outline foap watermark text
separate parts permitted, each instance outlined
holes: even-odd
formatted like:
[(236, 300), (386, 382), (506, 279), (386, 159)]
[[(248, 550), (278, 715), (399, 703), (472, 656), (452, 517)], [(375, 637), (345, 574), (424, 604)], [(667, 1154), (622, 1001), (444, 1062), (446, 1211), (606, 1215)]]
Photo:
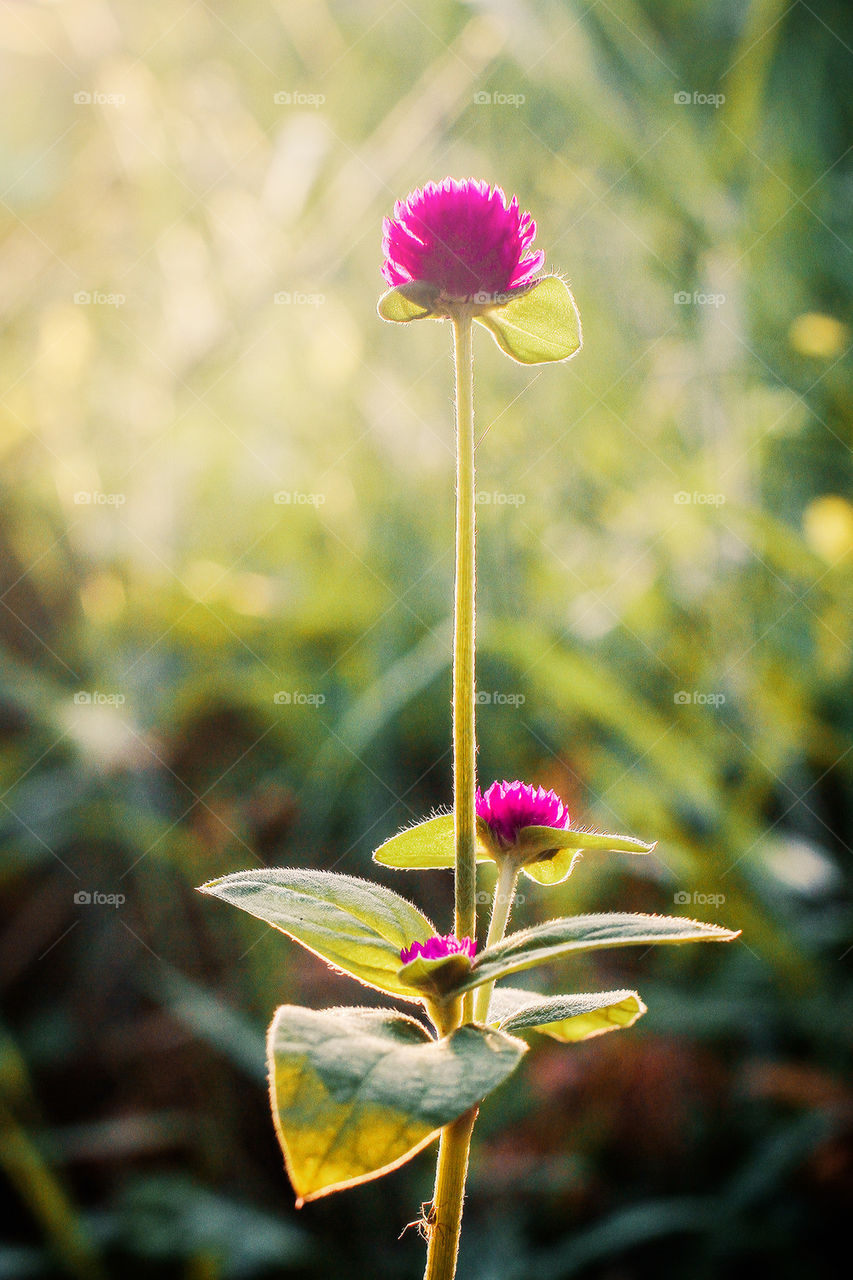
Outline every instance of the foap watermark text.
[(126, 895), (119, 893), (107, 893), (96, 890), (91, 891), (85, 890), (80, 890), (74, 893), (73, 901), (76, 906), (108, 906), (118, 909), (126, 903)]
[(692, 292), (681, 290), (674, 293), (673, 298), (675, 305), (690, 305), (719, 307), (725, 304), (727, 296), (721, 293), (706, 293), (699, 291)]
[(719, 893), (706, 893), (698, 891), (676, 891), (673, 896), (674, 905), (683, 906), (698, 905), (705, 906), (722, 906), (726, 900), (726, 895)]
[(274, 496), (274, 504), (279, 505), (312, 506), (321, 506), (327, 501), (324, 493), (312, 493), (297, 491), (279, 491)]
[(526, 96), (521, 93), (507, 93), (499, 91), (479, 91), (473, 94), (473, 105), (482, 106), (487, 105), (512, 107), (517, 109), (526, 103)]
[(725, 103), (726, 99), (725, 95), (721, 93), (711, 94), (699, 91), (690, 91), (682, 90), (674, 93), (674, 104), (679, 105), (694, 105), (711, 106), (717, 109)]
[(692, 504), (699, 505), (720, 506), (724, 504), (726, 499), (723, 493), (688, 491), (679, 491), (674, 494), (674, 504), (679, 505), (688, 505)]
[(716, 707), (722, 707), (727, 699), (723, 693), (715, 692), (688, 691), (682, 690), (674, 694), (673, 700), (676, 705), (706, 705)]
[(495, 491), (489, 491), (477, 490), (475, 500), (478, 505), (513, 506), (522, 506), (526, 501), (526, 495), (519, 493), (510, 493)]

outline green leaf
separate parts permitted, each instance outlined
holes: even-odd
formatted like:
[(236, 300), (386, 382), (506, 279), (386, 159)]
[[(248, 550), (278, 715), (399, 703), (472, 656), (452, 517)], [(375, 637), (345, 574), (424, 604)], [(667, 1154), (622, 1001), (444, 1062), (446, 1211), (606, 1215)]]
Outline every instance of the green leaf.
[(373, 852), (373, 860), (382, 865), (399, 869), (449, 868), (455, 864), (454, 819), (452, 813), (439, 815), (400, 832), (386, 841)]
[(648, 1010), (637, 992), (627, 990), (546, 997), (516, 988), (496, 988), (492, 995), (489, 1014), (490, 1021), (507, 1031), (534, 1029), (564, 1043), (578, 1042), (614, 1030), (631, 1026)]
[[(453, 813), (439, 815), (400, 832), (386, 841), (373, 852), (373, 860), (382, 865), (399, 869), (444, 869), (454, 867), (456, 858)], [(493, 860), (492, 855), (478, 837), (476, 853), (478, 861)]]
[(474, 962), (470, 976), (459, 988), (461, 992), (547, 962), (567, 953), (611, 947), (699, 941), (729, 941), (738, 936), (740, 932), (686, 918), (624, 913), (597, 913), (555, 919), (535, 927), (515, 933), (481, 952)]
[(525, 874), (539, 884), (550, 886), (560, 883), (568, 878), (581, 854), (588, 850), (603, 850), (636, 854), (648, 854), (656, 847), (654, 843), (643, 842), (635, 838), (580, 830), (562, 830), (546, 827), (531, 826), (522, 829), (518, 834), (517, 847), (520, 851), (528, 851), (533, 857), (539, 850), (544, 855), (526, 864), (523, 868)]
[[(559, 884), (569, 876), (577, 856), (585, 850), (604, 849), (611, 851), (643, 854), (651, 852), (656, 846), (631, 837), (577, 830), (562, 830), (554, 828), (533, 826), (521, 829), (512, 856), (518, 851), (536, 860), (524, 866), (525, 873), (542, 885)], [(439, 815), (400, 832), (375, 849), (373, 860), (379, 864), (397, 869), (446, 869), (455, 866), (454, 822), (452, 813)], [(488, 826), (478, 818), (476, 855), (479, 862), (496, 860), (491, 848)]]
[(432, 315), (437, 293), (435, 286), (421, 282), (411, 282), (387, 291), (380, 299), (377, 305), (377, 310), (380, 317), (389, 322), (405, 323)]
[(387, 888), (358, 878), (314, 870), (276, 868), (240, 872), (206, 883), (200, 891), (230, 902), (280, 930), (331, 964), (371, 987), (410, 1000), (421, 1000), (421, 994), (399, 978), (401, 950), (415, 941), (425, 942), (437, 933), (435, 927), (417, 908)]
[(572, 294), (565, 282), (556, 276), (547, 276), (506, 304), (475, 316), (476, 320), (490, 331), (501, 349), (513, 359), (524, 364), (566, 360), (580, 349), (582, 341), (580, 317)]
[(440, 1040), (433, 1040), (421, 1023), (404, 1015), (382, 1010), (341, 1008), (319, 1011), (292, 1006), (278, 1008), (268, 1034), (268, 1058), (273, 1116), (291, 1180), (300, 1203), (376, 1178), (404, 1163), (436, 1137), (440, 1129), (481, 1100), (512, 1073), (526, 1050), (525, 1043), (497, 1030), (467, 1025)]

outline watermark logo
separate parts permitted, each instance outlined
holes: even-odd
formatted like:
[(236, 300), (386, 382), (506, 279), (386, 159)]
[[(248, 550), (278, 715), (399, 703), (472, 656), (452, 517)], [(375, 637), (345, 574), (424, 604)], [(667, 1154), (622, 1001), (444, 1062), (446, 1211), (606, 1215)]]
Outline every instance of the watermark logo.
[(120, 706), (125, 704), (126, 696), (120, 693), (106, 693), (99, 691), (81, 691), (74, 693), (73, 702), (77, 705), (91, 705)]
[(81, 91), (74, 92), (73, 99), (74, 105), (93, 105), (124, 106), (127, 100), (126, 95), (119, 93), (107, 93), (100, 91)]
[(281, 90), (273, 93), (274, 104), (279, 105), (319, 108), (325, 104), (327, 98), (321, 93), (309, 93), (294, 90), (290, 91)]
[(725, 304), (726, 298), (725, 294), (707, 293), (696, 291), (690, 292), (682, 290), (674, 293), (673, 298), (675, 305), (690, 305), (719, 307)]
[(322, 493), (311, 493), (296, 491), (279, 491), (274, 496), (274, 504), (279, 505), (311, 505), (317, 507), (325, 504), (326, 496)]
[(517, 693), (506, 693), (498, 691), (491, 692), (485, 691), (477, 691), (475, 695), (475, 702), (481, 705), (497, 705), (520, 706), (525, 704), (526, 700), (525, 694)]
[(679, 105), (694, 105), (713, 106), (716, 110), (725, 103), (726, 99), (725, 95), (721, 93), (715, 94), (710, 94), (697, 91), (676, 91), (674, 95), (674, 104)]
[[(475, 898), (477, 904), (481, 906), (491, 905), (493, 899), (493, 895), (487, 891), (480, 890), (476, 893)], [(527, 899), (523, 893), (519, 892), (514, 894), (511, 899), (513, 904), (518, 905), (524, 905)], [(498, 895), (499, 900), (502, 904), (508, 900), (504, 895)]]
[(704, 705), (718, 707), (724, 706), (726, 699), (723, 693), (706, 693), (695, 691), (680, 691), (674, 694), (673, 700), (676, 705)]
[(126, 903), (126, 895), (119, 893), (106, 893), (96, 890), (92, 891), (80, 890), (74, 893), (73, 900), (74, 904), (80, 906), (110, 906), (117, 909)]
[(721, 506), (726, 502), (725, 494), (712, 492), (684, 491), (679, 491), (674, 494), (674, 504), (679, 505), (688, 505), (693, 504), (698, 505)]
[(278, 705), (298, 705), (319, 707), (325, 704), (326, 698), (324, 694), (299, 691), (277, 691), (273, 696), (273, 702)]
[(506, 493), (494, 491), (492, 492), (478, 490), (475, 495), (475, 500), (478, 505), (497, 505), (522, 506), (526, 501), (526, 495), (517, 493)]
[(521, 107), (526, 101), (526, 95), (519, 93), (505, 93), (498, 91), (493, 92), (485, 91), (478, 91), (473, 94), (473, 104), (479, 106), (485, 105), (506, 106), (517, 108)]
[(109, 505), (118, 507), (124, 505), (126, 501), (126, 495), (122, 493), (106, 493), (98, 491), (79, 491), (74, 494), (73, 500), (75, 505)]
[(117, 308), (123, 306), (127, 302), (126, 295), (119, 293), (108, 293), (82, 290), (74, 293), (73, 298), (74, 305), (99, 305), (112, 306)]
[(710, 905), (717, 907), (722, 906), (726, 900), (726, 895), (718, 893), (705, 893), (697, 891), (690, 892), (684, 891), (676, 891), (673, 896), (674, 905), (680, 906), (697, 905), (706, 906)]
[(312, 294), (299, 292), (277, 291), (274, 295), (274, 304), (279, 305), (310, 306), (322, 306), (326, 300), (325, 295), (320, 293)]
[(727, 499), (722, 493), (677, 491), (674, 495), (674, 504), (679, 505), (690, 505), (688, 504), (719, 506), (723, 505)]

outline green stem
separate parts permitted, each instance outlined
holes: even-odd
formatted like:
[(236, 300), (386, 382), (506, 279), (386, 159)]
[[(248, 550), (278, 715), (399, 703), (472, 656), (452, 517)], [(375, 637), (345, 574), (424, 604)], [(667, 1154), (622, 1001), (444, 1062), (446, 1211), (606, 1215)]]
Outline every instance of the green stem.
[(477, 1105), (442, 1130), (438, 1159), (432, 1218), (429, 1228), (429, 1239), (424, 1280), (452, 1280), (455, 1274), (471, 1136), (478, 1110)]
[[(472, 348), (472, 313), (460, 305), (452, 317), (456, 382), (457, 491), (456, 526), (456, 565), (454, 610), (453, 685), (453, 759), (455, 859), (455, 936), (476, 939), (476, 834), (475, 633), (475, 493)], [(424, 1280), (453, 1280), (455, 1273), (471, 1135), (478, 1110), (474, 1107), (442, 1130), (440, 1142)], [(455, 1017), (455, 1025), (473, 1018), (473, 993), (467, 993)], [(441, 1025), (441, 1034), (448, 1034), (454, 1027)]]
[[(494, 945), (503, 938), (515, 895), (519, 869), (510, 858), (504, 858), (499, 864), (499, 873), (495, 887), (490, 924), (486, 943), (487, 947)], [(475, 1021), (486, 1023), (494, 982), (482, 985), (478, 988), (475, 1009)]]
[[(457, 476), (456, 571), (454, 619), (453, 695), (453, 757), (456, 864), (455, 885), (455, 933), (458, 938), (476, 938), (476, 825), (475, 802), (476, 774), (475, 704), (475, 496), (472, 341), (472, 318), (470, 312), (461, 306), (453, 319), (456, 380)], [(463, 1010), (463, 1020), (470, 1015), (471, 1001)]]
[[(442, 1130), (439, 1151), (426, 1268), (424, 1280), (454, 1280), (471, 1137), (478, 1110), (475, 1107)], [(500, 863), (493, 901), (492, 912), (486, 945), (490, 946), (501, 940), (505, 931), (515, 893), (519, 869), (509, 858)], [(476, 1021), (485, 1022), (494, 983), (479, 987), (475, 1017)]]
[[(439, 1151), (426, 1268), (424, 1280), (454, 1280), (471, 1137), (478, 1109), (475, 1107), (442, 1130)], [(514, 898), (519, 870), (510, 859), (504, 859), (499, 866), (486, 945), (493, 945), (503, 938)], [(494, 982), (478, 988), (475, 1021), (485, 1022)], [(437, 1022), (441, 1034), (447, 1034)]]

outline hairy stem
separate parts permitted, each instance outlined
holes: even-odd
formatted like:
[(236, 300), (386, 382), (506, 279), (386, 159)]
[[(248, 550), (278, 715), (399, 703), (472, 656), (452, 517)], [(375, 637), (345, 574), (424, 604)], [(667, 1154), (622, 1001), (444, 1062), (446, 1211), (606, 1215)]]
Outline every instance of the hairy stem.
[[(455, 858), (455, 936), (476, 938), (476, 823), (475, 800), (476, 778), (475, 694), (475, 493), (472, 348), (472, 317), (468, 308), (460, 306), (453, 317), (456, 390), (457, 496), (453, 669), (453, 759)], [(425, 1276), (423, 1280), (453, 1280), (455, 1273), (471, 1135), (477, 1113), (475, 1106), (441, 1131)], [(473, 1015), (473, 993), (466, 993), (456, 1021), (469, 1022)], [(443, 1035), (454, 1028), (442, 1026)]]
[[(456, 864), (455, 881), (455, 936), (476, 938), (476, 826), (475, 803), (476, 773), (475, 704), (475, 495), (472, 350), (472, 318), (467, 310), (461, 307), (453, 320), (456, 379), (457, 470), (456, 576), (455, 587), (453, 679), (453, 755)], [(462, 1019), (470, 1018), (471, 1003), (467, 1002)]]
[(452, 1280), (455, 1274), (471, 1136), (478, 1110), (476, 1105), (442, 1130), (439, 1149), (435, 1189), (424, 1280)]
[[(515, 895), (519, 869), (508, 857), (499, 863), (499, 872), (495, 887), (490, 924), (486, 943), (487, 947), (495, 944), (503, 939)], [(486, 1023), (494, 982), (482, 985), (477, 991), (475, 1010), (475, 1021)]]

